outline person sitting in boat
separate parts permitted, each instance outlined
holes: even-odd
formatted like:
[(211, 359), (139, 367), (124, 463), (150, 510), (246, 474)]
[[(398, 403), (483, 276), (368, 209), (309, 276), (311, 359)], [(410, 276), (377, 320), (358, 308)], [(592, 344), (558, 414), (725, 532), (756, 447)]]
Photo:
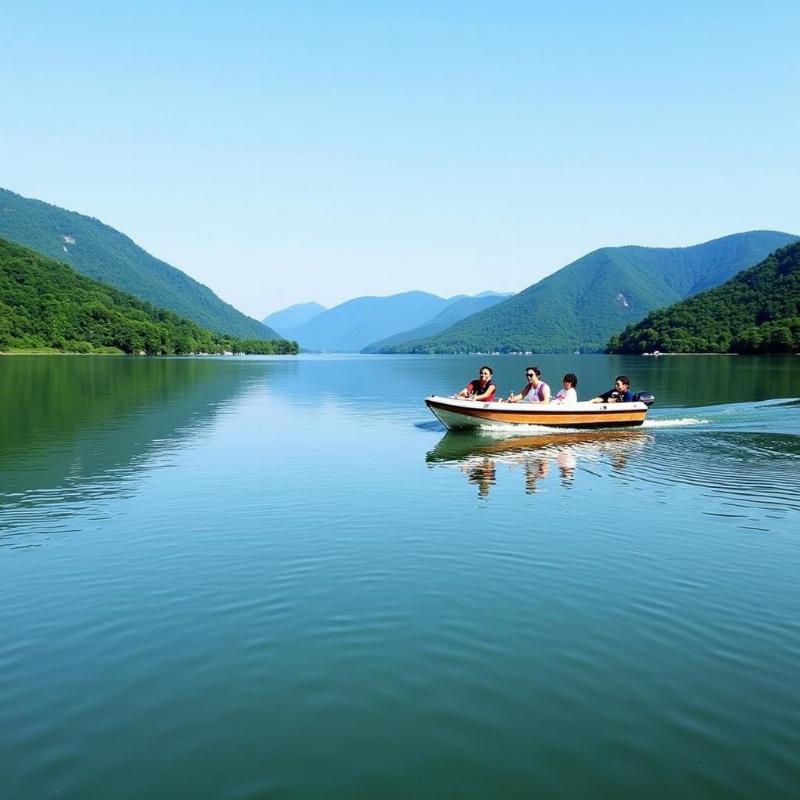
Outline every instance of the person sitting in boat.
[(564, 376), (562, 382), (563, 388), (558, 392), (552, 402), (559, 403), (574, 403), (578, 401), (576, 389), (577, 385), (577, 378), (575, 374), (569, 373)]
[(519, 393), (509, 395), (508, 402), (549, 402), (551, 397), (549, 385), (540, 380), (541, 370), (535, 367), (527, 367), (525, 371), (528, 382)]
[(488, 366), (482, 366), (479, 371), (479, 378), (471, 381), (454, 397), (486, 402), (492, 401), (496, 392), (496, 387), (492, 377), (494, 371)]
[(591, 403), (604, 403), (633, 402), (634, 398), (634, 394), (630, 390), (630, 382), (627, 376), (623, 375), (616, 376), (614, 387), (610, 390), (592, 399)]

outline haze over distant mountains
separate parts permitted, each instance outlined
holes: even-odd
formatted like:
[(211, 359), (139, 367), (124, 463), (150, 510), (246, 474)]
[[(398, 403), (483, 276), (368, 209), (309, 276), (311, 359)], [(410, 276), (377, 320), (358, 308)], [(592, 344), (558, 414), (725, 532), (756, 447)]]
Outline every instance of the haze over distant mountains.
[(319, 314), (327, 310), (324, 306), (312, 301), (293, 305), (279, 311), (273, 313), (263, 319), (262, 323), (272, 328), (277, 331), (281, 328), (289, 329), (300, 326)]
[(176, 268), (152, 256), (123, 234), (94, 218), (65, 210), (38, 200), (26, 198), (0, 187), (0, 236), (67, 264), (84, 275), (115, 287), (155, 306), (168, 309), (214, 331), (252, 339), (273, 339), (278, 337), (274, 330), (245, 315), (219, 298), (208, 288)]
[(406, 330), (371, 344), (362, 349), (362, 353), (380, 353), (386, 348), (398, 343), (414, 339), (431, 336), (445, 330), (460, 320), (489, 308), (512, 296), (511, 292), (502, 294), (490, 292), (485, 292), (477, 296), (455, 299), (430, 321), (412, 330)]
[(460, 295), (446, 299), (426, 292), (412, 291), (385, 297), (358, 297), (313, 315), (304, 323), (289, 328), (275, 323), (275, 318), (288, 312), (294, 313), (295, 306), (276, 313), (267, 318), (280, 334), (299, 343), (306, 350), (343, 353), (357, 353), (375, 342), (405, 331), (411, 331), (421, 325), (426, 325), (447, 309), (452, 309), (450, 322), (472, 313), (476, 307), (485, 307), (506, 297), (488, 292), (474, 299)]
[(795, 235), (771, 231), (754, 231), (735, 234), (701, 244), (683, 248), (607, 247), (590, 253), (503, 302), (460, 321), (438, 334), (381, 347), (380, 352), (399, 353), (540, 352), (602, 351), (610, 338), (652, 311), (721, 284), (743, 270), (760, 262), (773, 251), (799, 239)]

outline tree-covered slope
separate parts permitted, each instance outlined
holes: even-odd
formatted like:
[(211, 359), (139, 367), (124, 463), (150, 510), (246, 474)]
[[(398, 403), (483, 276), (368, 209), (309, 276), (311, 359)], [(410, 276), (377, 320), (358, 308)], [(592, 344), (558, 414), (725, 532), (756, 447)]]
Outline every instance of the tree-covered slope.
[(175, 312), (217, 332), (243, 337), (261, 339), (279, 338), (277, 334), (218, 298), (213, 292), (178, 269), (152, 256), (123, 234), (95, 219), (36, 200), (26, 198), (4, 189), (0, 189), (0, 236), (68, 264), (82, 274), (122, 290), (138, 298)]
[(376, 342), (364, 348), (362, 353), (380, 353), (394, 345), (435, 335), (445, 330), (460, 320), (489, 308), (507, 299), (510, 295), (489, 292), (473, 297), (462, 297), (454, 301), (447, 306), (429, 322), (412, 330), (406, 330)]
[(736, 234), (702, 244), (683, 248), (609, 247), (592, 252), (502, 303), (465, 319), (438, 335), (385, 348), (384, 352), (543, 352), (602, 351), (611, 336), (640, 320), (653, 309), (665, 306), (724, 281), (761, 260), (777, 248), (797, 240), (796, 236), (779, 232), (756, 231)]
[(0, 351), (34, 348), (55, 348), (62, 351), (87, 352), (111, 348), (128, 353), (164, 354), (202, 352), (296, 353), (297, 344), (281, 339), (271, 341), (238, 339), (203, 329), (193, 322), (139, 300), (119, 290), (78, 274), (71, 267), (25, 247), (0, 239)]
[(739, 274), (721, 286), (650, 314), (637, 324), (629, 327), (609, 342), (608, 351), (615, 353), (638, 353), (654, 351), (691, 353), (702, 352), (775, 353), (800, 352), (800, 243), (795, 243), (773, 253), (761, 263)]

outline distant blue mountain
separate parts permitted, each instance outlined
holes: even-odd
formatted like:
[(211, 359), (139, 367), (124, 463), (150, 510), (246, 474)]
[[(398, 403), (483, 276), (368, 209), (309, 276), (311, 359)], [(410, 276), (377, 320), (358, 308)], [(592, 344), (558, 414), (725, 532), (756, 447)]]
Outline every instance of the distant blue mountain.
[(410, 327), (415, 327), (433, 318), (450, 302), (435, 295), (418, 291), (413, 291), (386, 297), (360, 297), (345, 302), (319, 314), (299, 326), (284, 329), (284, 335), (297, 341), (302, 349), (329, 352), (358, 352), (371, 343)]
[(295, 304), (271, 314), (262, 320), (262, 324), (266, 325), (278, 332), (285, 328), (290, 329), (301, 325), (307, 322), (314, 317), (328, 309), (314, 301), (305, 303)]
[[(359, 352), (373, 343), (431, 322), (446, 309), (463, 302), (468, 303), (474, 300), (463, 295), (457, 295), (446, 299), (426, 292), (412, 291), (384, 297), (365, 296), (353, 299), (317, 314), (298, 326), (277, 328), (283, 336), (298, 341), (302, 349), (315, 351), (349, 353)], [(268, 318), (273, 328), (274, 321)]]
[(473, 297), (463, 296), (455, 298), (435, 317), (427, 323), (419, 327), (401, 332), (371, 344), (362, 350), (363, 353), (379, 353), (384, 349), (404, 342), (436, 335), (462, 319), (478, 313), (495, 305), (510, 297), (512, 293), (499, 294), (494, 292), (487, 291)]

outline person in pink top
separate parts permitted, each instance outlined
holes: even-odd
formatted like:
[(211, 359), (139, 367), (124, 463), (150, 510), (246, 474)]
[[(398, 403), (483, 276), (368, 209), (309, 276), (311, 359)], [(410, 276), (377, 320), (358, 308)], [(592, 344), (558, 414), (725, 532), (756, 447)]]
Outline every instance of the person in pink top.
[(509, 394), (508, 402), (542, 402), (546, 403), (550, 401), (550, 386), (540, 379), (541, 372), (539, 367), (526, 367), (526, 375), (528, 382), (518, 394)]

